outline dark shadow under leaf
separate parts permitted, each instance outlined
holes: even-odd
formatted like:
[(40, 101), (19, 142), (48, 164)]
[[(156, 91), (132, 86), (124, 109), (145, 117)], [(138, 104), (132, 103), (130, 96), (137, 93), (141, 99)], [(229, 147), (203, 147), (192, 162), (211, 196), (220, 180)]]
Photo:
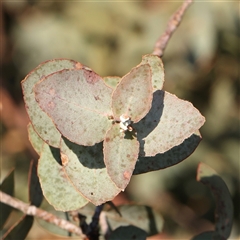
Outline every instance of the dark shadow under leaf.
[(101, 169), (106, 167), (103, 160), (103, 144), (102, 142), (98, 143), (93, 146), (81, 146), (72, 142), (65, 138), (63, 138), (63, 140), (68, 147), (70, 149), (71, 149), (78, 158), (78, 159), (83, 166), (92, 169)]
[(43, 195), (39, 180), (37, 173), (37, 166), (38, 162), (36, 160), (32, 160), (30, 165), (28, 181), (29, 195), (29, 200), (31, 205), (36, 205), (34, 206), (39, 207), (41, 204), (43, 199)]
[(134, 124), (134, 128), (137, 132), (137, 137), (140, 144), (140, 151), (139, 155), (141, 156), (145, 156), (144, 150), (144, 146), (145, 142), (143, 139), (147, 136), (156, 128), (160, 121), (162, 114), (164, 106), (164, 96), (165, 92), (161, 90), (160, 90), (153, 92), (153, 96), (152, 105), (150, 110), (148, 113), (141, 121), (136, 124)]
[(135, 169), (133, 174), (139, 174), (148, 172), (162, 169), (178, 164), (190, 155), (191, 155), (198, 145), (201, 140), (201, 137), (199, 133), (195, 133), (197, 134), (193, 134), (181, 144), (177, 146), (174, 147), (166, 152), (161, 154), (157, 154), (156, 156), (152, 157), (139, 157), (139, 158), (136, 164)]

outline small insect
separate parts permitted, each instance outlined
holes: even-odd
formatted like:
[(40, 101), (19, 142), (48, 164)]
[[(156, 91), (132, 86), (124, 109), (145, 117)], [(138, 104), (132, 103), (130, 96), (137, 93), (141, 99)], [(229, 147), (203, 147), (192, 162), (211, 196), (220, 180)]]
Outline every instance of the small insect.
[(132, 120), (131, 122), (131, 118), (126, 115), (121, 115), (120, 118), (120, 132), (124, 132), (128, 130), (128, 131), (132, 132), (130, 131), (133, 131), (133, 127), (131, 126)]

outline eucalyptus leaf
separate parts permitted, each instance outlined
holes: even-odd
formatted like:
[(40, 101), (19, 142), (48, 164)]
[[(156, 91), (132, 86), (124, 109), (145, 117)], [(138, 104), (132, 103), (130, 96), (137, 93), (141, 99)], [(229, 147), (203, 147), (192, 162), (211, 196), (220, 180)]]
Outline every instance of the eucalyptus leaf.
[(134, 68), (126, 75), (123, 77), (115, 89), (112, 96), (112, 106), (114, 118), (119, 121), (121, 115), (130, 117), (133, 122), (137, 122), (143, 118), (148, 112), (151, 107), (152, 99), (152, 90), (153, 92), (151, 81), (151, 70), (149, 64), (144, 64)]
[(158, 90), (162, 90), (164, 82), (164, 70), (163, 63), (160, 57), (151, 54), (147, 54), (142, 57), (142, 62), (139, 64), (149, 64), (151, 69), (152, 75), (151, 82), (152, 80), (152, 86), (154, 91)]
[(40, 138), (36, 131), (34, 129), (31, 123), (29, 123), (27, 127), (28, 133), (28, 137), (32, 145), (32, 146), (39, 156), (41, 153), (41, 152), (44, 142), (42, 138)]
[(75, 144), (71, 142), (64, 138), (61, 143), (61, 154), (64, 170), (67, 176), (71, 181), (78, 191), (91, 202), (96, 205), (99, 205), (108, 201), (112, 200), (121, 190), (118, 188), (116, 186), (108, 175), (106, 167), (103, 160), (103, 144), (101, 143), (96, 144), (93, 146), (82, 146)]
[(113, 89), (115, 89), (118, 84), (121, 80), (121, 77), (115, 76), (107, 76), (109, 77), (104, 77), (103, 79), (105, 83), (106, 84)]
[(159, 153), (163, 153), (167, 151), (176, 146), (180, 145), (184, 140), (188, 138), (202, 126), (205, 121), (205, 119), (200, 113), (190, 102), (182, 100), (171, 94), (165, 91), (156, 90), (153, 95), (152, 107), (146, 116), (138, 123), (133, 125), (137, 132), (137, 136), (140, 143), (140, 156), (154, 156)]
[(58, 163), (62, 160), (60, 160), (60, 154), (59, 150), (48, 146), (47, 144), (44, 144), (41, 155), (39, 160), (38, 169), (38, 174), (43, 193), (48, 202), (57, 210), (62, 211), (69, 211), (78, 209), (82, 207), (89, 202), (76, 190), (71, 182), (67, 177), (64, 171), (62, 166)]
[(116, 229), (121, 226), (127, 226), (132, 225), (142, 229), (146, 232), (147, 232), (148, 236), (154, 235), (161, 232), (163, 228), (163, 224), (164, 222), (162, 216), (156, 211), (150, 207), (142, 205), (138, 205), (128, 204), (129, 205), (124, 205), (118, 206), (118, 208), (121, 214), (121, 216), (114, 210), (112, 209), (106, 212), (107, 219), (110, 226), (112, 230)]
[(216, 202), (215, 219), (215, 232), (220, 235), (223, 239), (227, 239), (230, 235), (232, 227), (233, 221), (233, 204), (230, 193), (225, 183), (222, 179), (212, 168), (207, 165), (203, 163), (200, 163), (198, 167), (197, 174), (197, 180), (201, 182), (205, 185), (209, 187), (213, 194)]
[(111, 99), (112, 89), (105, 84), (100, 76), (99, 76), (91, 70), (87, 69), (75, 69), (71, 70), (63, 70), (49, 75), (41, 81), (35, 86), (35, 91), (36, 99), (41, 107), (52, 119), (55, 125), (62, 135), (69, 139), (71, 141), (80, 145), (91, 146), (103, 140), (106, 132), (111, 127), (111, 122), (108, 118), (108, 116), (112, 115), (111, 110)]
[(152, 171), (154, 171), (170, 167), (179, 163), (185, 159), (192, 154), (202, 139), (199, 131), (197, 131), (197, 132), (193, 134), (188, 138), (183, 141), (184, 142), (179, 145), (174, 147), (167, 151), (163, 153), (157, 154), (156, 156), (152, 157), (139, 157), (139, 158), (136, 164), (135, 169), (133, 174), (140, 174)]
[(66, 59), (56, 59), (48, 61), (42, 63), (37, 67), (30, 72), (21, 83), (23, 92), (26, 109), (31, 122), (33, 125), (35, 130), (44, 141), (54, 147), (59, 147), (60, 139), (61, 135), (54, 125), (52, 121), (45, 112), (42, 111), (35, 99), (35, 95), (33, 89), (35, 84), (40, 80), (50, 74), (64, 69), (77, 68), (82, 68), (83, 66), (79, 63), (75, 61)]
[(128, 131), (124, 132), (120, 131), (120, 127), (119, 124), (114, 124), (107, 133), (105, 138), (103, 147), (104, 151), (104, 161), (109, 175), (118, 188), (124, 190), (128, 184), (131, 178), (136, 162), (138, 158), (139, 148), (139, 143), (134, 135)]

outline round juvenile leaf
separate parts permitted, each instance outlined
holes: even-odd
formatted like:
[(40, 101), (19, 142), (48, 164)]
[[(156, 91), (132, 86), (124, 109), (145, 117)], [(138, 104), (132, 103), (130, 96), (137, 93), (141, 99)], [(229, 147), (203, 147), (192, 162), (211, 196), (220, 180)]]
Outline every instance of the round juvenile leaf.
[(137, 122), (143, 118), (148, 112), (151, 107), (152, 96), (151, 71), (149, 64), (145, 64), (134, 68), (126, 75), (122, 78), (120, 82), (117, 86), (113, 93), (112, 100), (112, 106), (114, 118), (119, 121), (121, 115), (126, 115), (131, 118), (132, 122)]
[(75, 61), (66, 59), (56, 59), (45, 62), (41, 63), (41, 64), (29, 73), (21, 83), (23, 92), (26, 109), (31, 122), (33, 125), (35, 130), (44, 141), (54, 147), (59, 147), (61, 135), (54, 125), (52, 121), (45, 112), (42, 111), (35, 99), (35, 95), (33, 89), (35, 84), (41, 79), (50, 74), (64, 69), (75, 68), (79, 68), (83, 67), (81, 64)]
[(128, 184), (131, 178), (136, 162), (138, 158), (139, 148), (139, 143), (135, 137), (128, 131), (124, 132), (120, 132), (120, 128), (119, 124), (114, 124), (107, 133), (104, 142), (104, 161), (109, 175), (118, 188), (124, 190)]
[(232, 227), (233, 221), (233, 204), (230, 193), (225, 183), (220, 176), (218, 176), (216, 172), (211, 168), (207, 165), (203, 163), (200, 163), (198, 167), (197, 176), (197, 180), (201, 182), (210, 188), (214, 196), (216, 202), (215, 219), (216, 224), (215, 225), (215, 231), (225, 239), (227, 239), (230, 235)]
[(149, 64), (151, 69), (152, 75), (152, 86), (154, 91), (159, 90), (160, 90), (163, 88), (164, 80), (164, 69), (162, 60), (158, 56), (149, 54), (142, 56), (142, 62), (139, 64)]
[(109, 237), (108, 240), (117, 240), (121, 239), (134, 240), (145, 240), (147, 239), (147, 235), (146, 232), (141, 229), (134, 226), (121, 226), (112, 232)]
[(163, 153), (167, 151), (176, 146), (180, 145), (183, 141), (189, 137), (201, 127), (205, 121), (205, 119), (200, 113), (190, 102), (182, 100), (171, 94), (165, 91), (158, 90), (154, 92), (153, 96), (152, 107), (146, 117), (136, 124), (134, 126), (137, 132), (137, 136), (140, 143), (140, 156), (154, 156), (159, 153)]
[(99, 76), (91, 70), (87, 69), (75, 69), (71, 70), (63, 70), (49, 75), (41, 81), (35, 86), (35, 91), (36, 99), (41, 107), (52, 119), (55, 125), (62, 135), (69, 139), (71, 141), (80, 145), (91, 146), (103, 140), (106, 132), (111, 127), (111, 122), (108, 118), (111, 113), (111, 99), (112, 89), (106, 86), (100, 76)]
[(121, 214), (121, 216), (114, 210), (112, 209), (106, 212), (107, 220), (109, 224), (111, 229), (115, 229), (121, 226), (125, 226), (132, 225), (140, 228), (147, 232), (148, 236), (154, 235), (161, 232), (163, 228), (163, 225), (164, 221), (161, 215), (156, 211), (150, 207), (142, 205), (134, 205), (128, 204), (130, 205), (124, 205), (118, 206), (118, 209)]
[(88, 202), (74, 187), (67, 177), (64, 171), (62, 166), (57, 163), (61, 161), (60, 156), (59, 149), (55, 149), (50, 147), (46, 144), (44, 144), (41, 155), (39, 160), (38, 169), (38, 174), (43, 193), (48, 202), (57, 210), (62, 211), (69, 211), (78, 209), (82, 207), (88, 203)]
[(71, 142), (64, 138), (61, 142), (61, 154), (64, 170), (71, 181), (79, 192), (90, 201), (95, 205), (99, 205), (108, 201), (112, 200), (121, 190), (113, 183), (108, 174), (103, 160), (102, 143), (95, 144), (95, 145), (90, 147), (82, 146), (75, 144)]
[(136, 164), (135, 169), (133, 174), (140, 174), (152, 171), (154, 171), (162, 169), (178, 164), (192, 154), (200, 142), (201, 140), (201, 136), (198, 130), (197, 132), (193, 134), (188, 138), (183, 141), (184, 142), (179, 145), (174, 147), (167, 151), (163, 153), (157, 154), (156, 156), (152, 157), (139, 157), (139, 158)]
[(28, 136), (31, 143), (34, 149), (37, 153), (39, 156), (41, 153), (42, 147), (44, 143), (43, 139), (39, 137), (39, 136), (34, 129), (31, 123), (29, 123), (27, 127), (28, 131)]

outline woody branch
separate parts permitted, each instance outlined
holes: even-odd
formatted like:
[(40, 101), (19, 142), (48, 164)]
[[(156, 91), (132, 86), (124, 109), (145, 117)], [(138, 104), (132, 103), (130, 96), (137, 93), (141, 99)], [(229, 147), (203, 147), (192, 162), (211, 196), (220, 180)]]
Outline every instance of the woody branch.
[(42, 219), (48, 222), (56, 225), (61, 228), (66, 230), (69, 232), (74, 233), (78, 235), (83, 239), (87, 239), (86, 235), (83, 234), (80, 228), (73, 224), (63, 219), (59, 218), (54, 215), (36, 207), (32, 205), (27, 204), (19, 200), (14, 198), (7, 194), (1, 191), (0, 192), (0, 201), (10, 206), (19, 210), (28, 215), (34, 216)]
[(154, 50), (152, 54), (157, 56), (162, 57), (165, 49), (172, 35), (177, 28), (180, 24), (183, 16), (185, 12), (190, 5), (193, 1), (194, 0), (185, 0), (182, 5), (173, 15), (170, 19), (168, 23), (167, 27), (164, 33), (160, 36), (155, 45)]

